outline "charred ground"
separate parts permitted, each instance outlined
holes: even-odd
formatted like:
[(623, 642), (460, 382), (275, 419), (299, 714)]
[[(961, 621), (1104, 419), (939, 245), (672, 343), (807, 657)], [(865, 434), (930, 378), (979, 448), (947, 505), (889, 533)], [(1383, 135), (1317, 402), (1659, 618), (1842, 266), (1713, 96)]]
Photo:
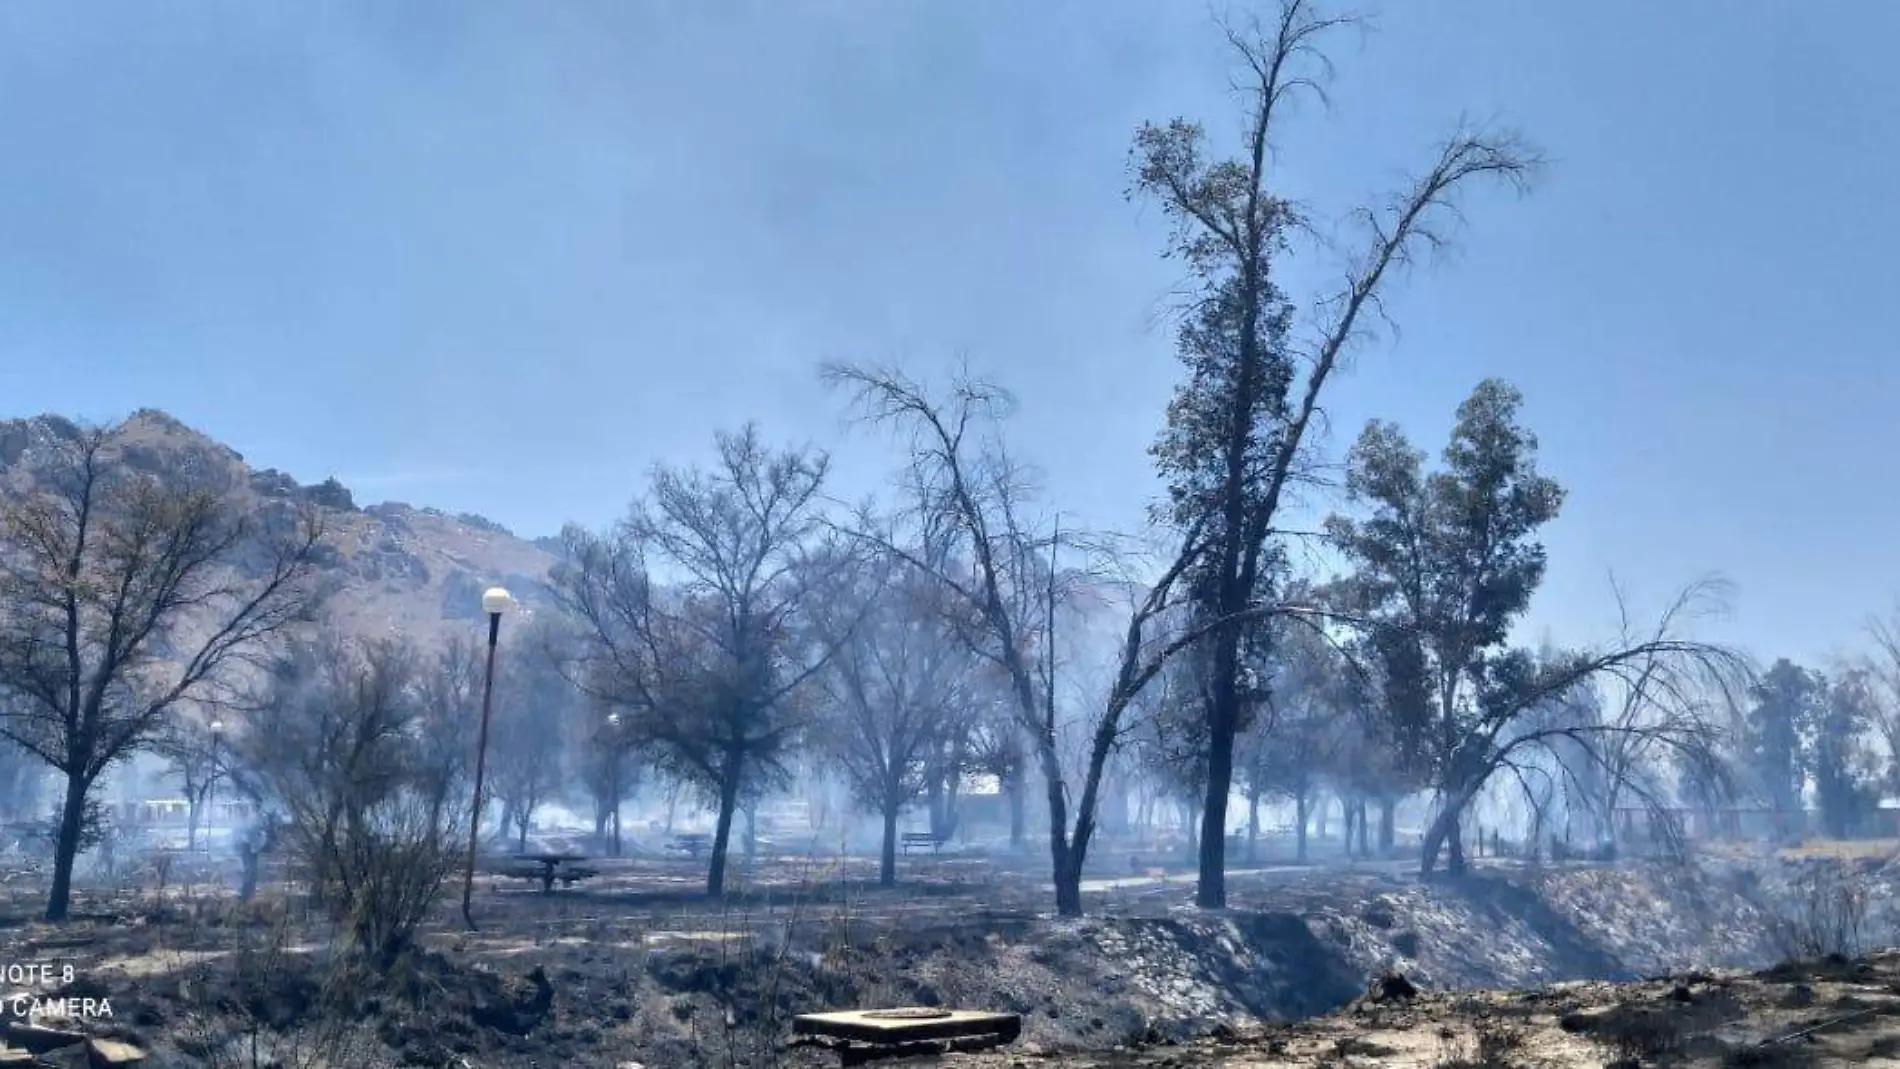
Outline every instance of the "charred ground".
[[(162, 889), (148, 871), (83, 897), (84, 918), (57, 929), (34, 923), (34, 874), (15, 875), (0, 950), (10, 960), (74, 965), (76, 980), (38, 992), (49, 997), (110, 999), (113, 1017), (75, 1022), (89, 1032), (138, 1044), (163, 1065), (728, 1066), (836, 1064), (835, 1054), (786, 1047), (790, 1016), (823, 1009), (923, 1004), (1011, 1011), (1025, 1016), (1023, 1040), (977, 1065), (1045, 1057), (1076, 1065), (1242, 1064), (1276, 1049), (1295, 1064), (1403, 1064), (1442, 1064), (1461, 1044), (1509, 1042), (1535, 1065), (1561, 1052), (1600, 1051), (1651, 1025), (1685, 1038), (1667, 1051), (1722, 1058), (1749, 1035), (1792, 1029), (1891, 985), (1892, 962), (1777, 973), (1755, 980), (1694, 969), (1760, 967), (1841, 918), (1833, 902), (1804, 923), (1795, 889), (1821, 871), (1829, 889), (1879, 901), (1893, 874), (1883, 861), (1737, 857), (1679, 866), (1496, 867), (1428, 883), (1390, 868), (1275, 870), (1235, 877), (1235, 905), (1215, 914), (1192, 909), (1189, 884), (1154, 879), (1095, 883), (1087, 919), (1058, 921), (1040, 913), (1048, 891), (1025, 867), (972, 857), (914, 863), (899, 889), (877, 890), (863, 864), (763, 858), (745, 873), (744, 887), (714, 903), (702, 897), (691, 864), (653, 859), (608, 864), (597, 888), (545, 896), (484, 877), (477, 901), (481, 932), (467, 933), (446, 909), (415, 949), (372, 970), (332, 958), (330, 925), (291, 892), (240, 905), (212, 887), (229, 873), (178, 867)], [(1686, 1003), (1674, 983), (1564, 986), (1527, 996), (1458, 995), (1456, 991), (1685, 975)], [(1368, 978), (1399, 970), (1426, 993), (1414, 1000), (1366, 1001)], [(1872, 908), (1852, 918), (1851, 938), (1871, 940), (1888, 919)], [(1252, 1028), (1301, 1021), (1254, 1039)]]

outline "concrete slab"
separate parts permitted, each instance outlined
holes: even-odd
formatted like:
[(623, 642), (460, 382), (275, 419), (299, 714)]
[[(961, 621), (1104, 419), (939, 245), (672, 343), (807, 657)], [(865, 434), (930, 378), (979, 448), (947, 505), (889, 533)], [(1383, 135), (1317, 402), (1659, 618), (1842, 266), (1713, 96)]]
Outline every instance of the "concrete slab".
[(898, 1045), (953, 1040), (986, 1039), (998, 1044), (1011, 1042), (1021, 1034), (1021, 1017), (1017, 1014), (921, 1007), (903, 1007), (894, 1009), (841, 1011), (797, 1015), (793, 1020), (794, 1034), (881, 1045)]

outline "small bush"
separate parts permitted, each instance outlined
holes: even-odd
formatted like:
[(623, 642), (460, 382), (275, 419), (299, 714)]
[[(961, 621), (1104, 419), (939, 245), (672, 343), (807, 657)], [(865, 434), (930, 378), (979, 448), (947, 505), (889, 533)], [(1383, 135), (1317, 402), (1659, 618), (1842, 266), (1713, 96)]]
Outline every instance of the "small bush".
[(1857, 957), (1864, 951), (1869, 893), (1858, 875), (1827, 864), (1809, 868), (1794, 883), (1791, 900), (1770, 915), (1769, 937), (1776, 951), (1785, 959), (1810, 960)]
[(1473, 1035), (1465, 1042), (1450, 1048), (1434, 1065), (1434, 1069), (1514, 1069), (1517, 1063), (1511, 1060), (1523, 1045), (1523, 1036), (1518, 1030), (1491, 1020), (1481, 1019), (1475, 1023)]

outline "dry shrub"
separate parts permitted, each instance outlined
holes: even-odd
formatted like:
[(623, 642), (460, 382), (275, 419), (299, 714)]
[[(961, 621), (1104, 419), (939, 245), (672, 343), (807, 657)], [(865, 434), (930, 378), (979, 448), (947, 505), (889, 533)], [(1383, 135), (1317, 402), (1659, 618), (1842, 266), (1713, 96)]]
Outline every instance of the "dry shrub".
[[(267, 923), (238, 927), (241, 942), (229, 959), (215, 959), (187, 971), (186, 983), (192, 1007), (177, 1034), (178, 1049), (209, 1069), (334, 1069), (375, 1066), (382, 1060), (382, 1051), (355, 1011), (376, 980), (352, 955), (334, 953), (331, 947), (298, 948), (289, 911), (239, 907), (238, 915)], [(190, 943), (203, 946), (215, 937), (206, 933)]]
[(1864, 952), (1869, 897), (1865, 881), (1856, 873), (1832, 864), (1810, 866), (1794, 881), (1789, 900), (1770, 910), (1768, 935), (1777, 953), (1787, 960), (1813, 960), (1831, 957), (1852, 958)]
[(1449, 1048), (1434, 1065), (1434, 1069), (1512, 1069), (1518, 1064), (1512, 1058), (1523, 1046), (1523, 1035), (1517, 1029), (1491, 1019), (1480, 1019), (1475, 1022), (1473, 1034), (1462, 1042)]
[(331, 638), (295, 648), (278, 664), (258, 722), (240, 736), (233, 749), (258, 793), (284, 814), (284, 830), (293, 861), (310, 882), (311, 894), (373, 968), (386, 968), (413, 944), (415, 933), (431, 912), (456, 862), (454, 838), (468, 812), (459, 799), (459, 767), (435, 749), (430, 717), (440, 677), (457, 669), (445, 659), (431, 660), (404, 643)]
[(332, 917), (350, 934), (354, 948), (376, 966), (387, 967), (413, 946), (416, 934), (433, 911), (446, 881), (457, 867), (458, 855), (436, 810), (427, 799), (405, 794), (380, 806), (374, 818), (336, 838), (320, 871), (323, 877), (323, 899)]
[(1607, 1047), (1611, 1055), (1609, 1064), (1633, 1067), (1651, 1063), (1682, 1050), (1689, 1038), (1684, 1023), (1666, 1011), (1658, 1010), (1617, 1016), (1606, 1022), (1594, 1037)]

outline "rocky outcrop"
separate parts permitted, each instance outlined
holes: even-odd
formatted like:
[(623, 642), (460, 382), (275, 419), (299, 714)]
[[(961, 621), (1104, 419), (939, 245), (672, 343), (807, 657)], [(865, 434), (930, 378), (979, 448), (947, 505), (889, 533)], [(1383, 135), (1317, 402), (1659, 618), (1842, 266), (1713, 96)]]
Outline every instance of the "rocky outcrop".
[[(251, 468), (241, 454), (158, 410), (140, 410), (118, 427), (117, 447), (130, 467), (161, 479), (180, 479), (236, 496), (241, 512), (267, 532), (289, 533), (305, 510), (316, 509), (327, 532), (317, 554), (318, 584), (334, 620), (345, 630), (385, 637), (395, 632), (426, 643), (464, 630), (479, 617), (479, 593), (489, 585), (505, 585), (532, 608), (547, 601), (545, 578), (555, 559), (542, 545), (513, 536), (504, 526), (474, 514), (456, 514), (394, 502), (359, 506), (349, 488), (334, 477), (310, 485), (275, 467)], [(84, 433), (81, 425), (54, 414), (0, 422), (0, 476), (19, 490), (33, 483), (40, 459), (54, 446)], [(268, 546), (260, 545), (237, 555), (230, 564), (240, 573), (259, 574), (273, 564)]]

